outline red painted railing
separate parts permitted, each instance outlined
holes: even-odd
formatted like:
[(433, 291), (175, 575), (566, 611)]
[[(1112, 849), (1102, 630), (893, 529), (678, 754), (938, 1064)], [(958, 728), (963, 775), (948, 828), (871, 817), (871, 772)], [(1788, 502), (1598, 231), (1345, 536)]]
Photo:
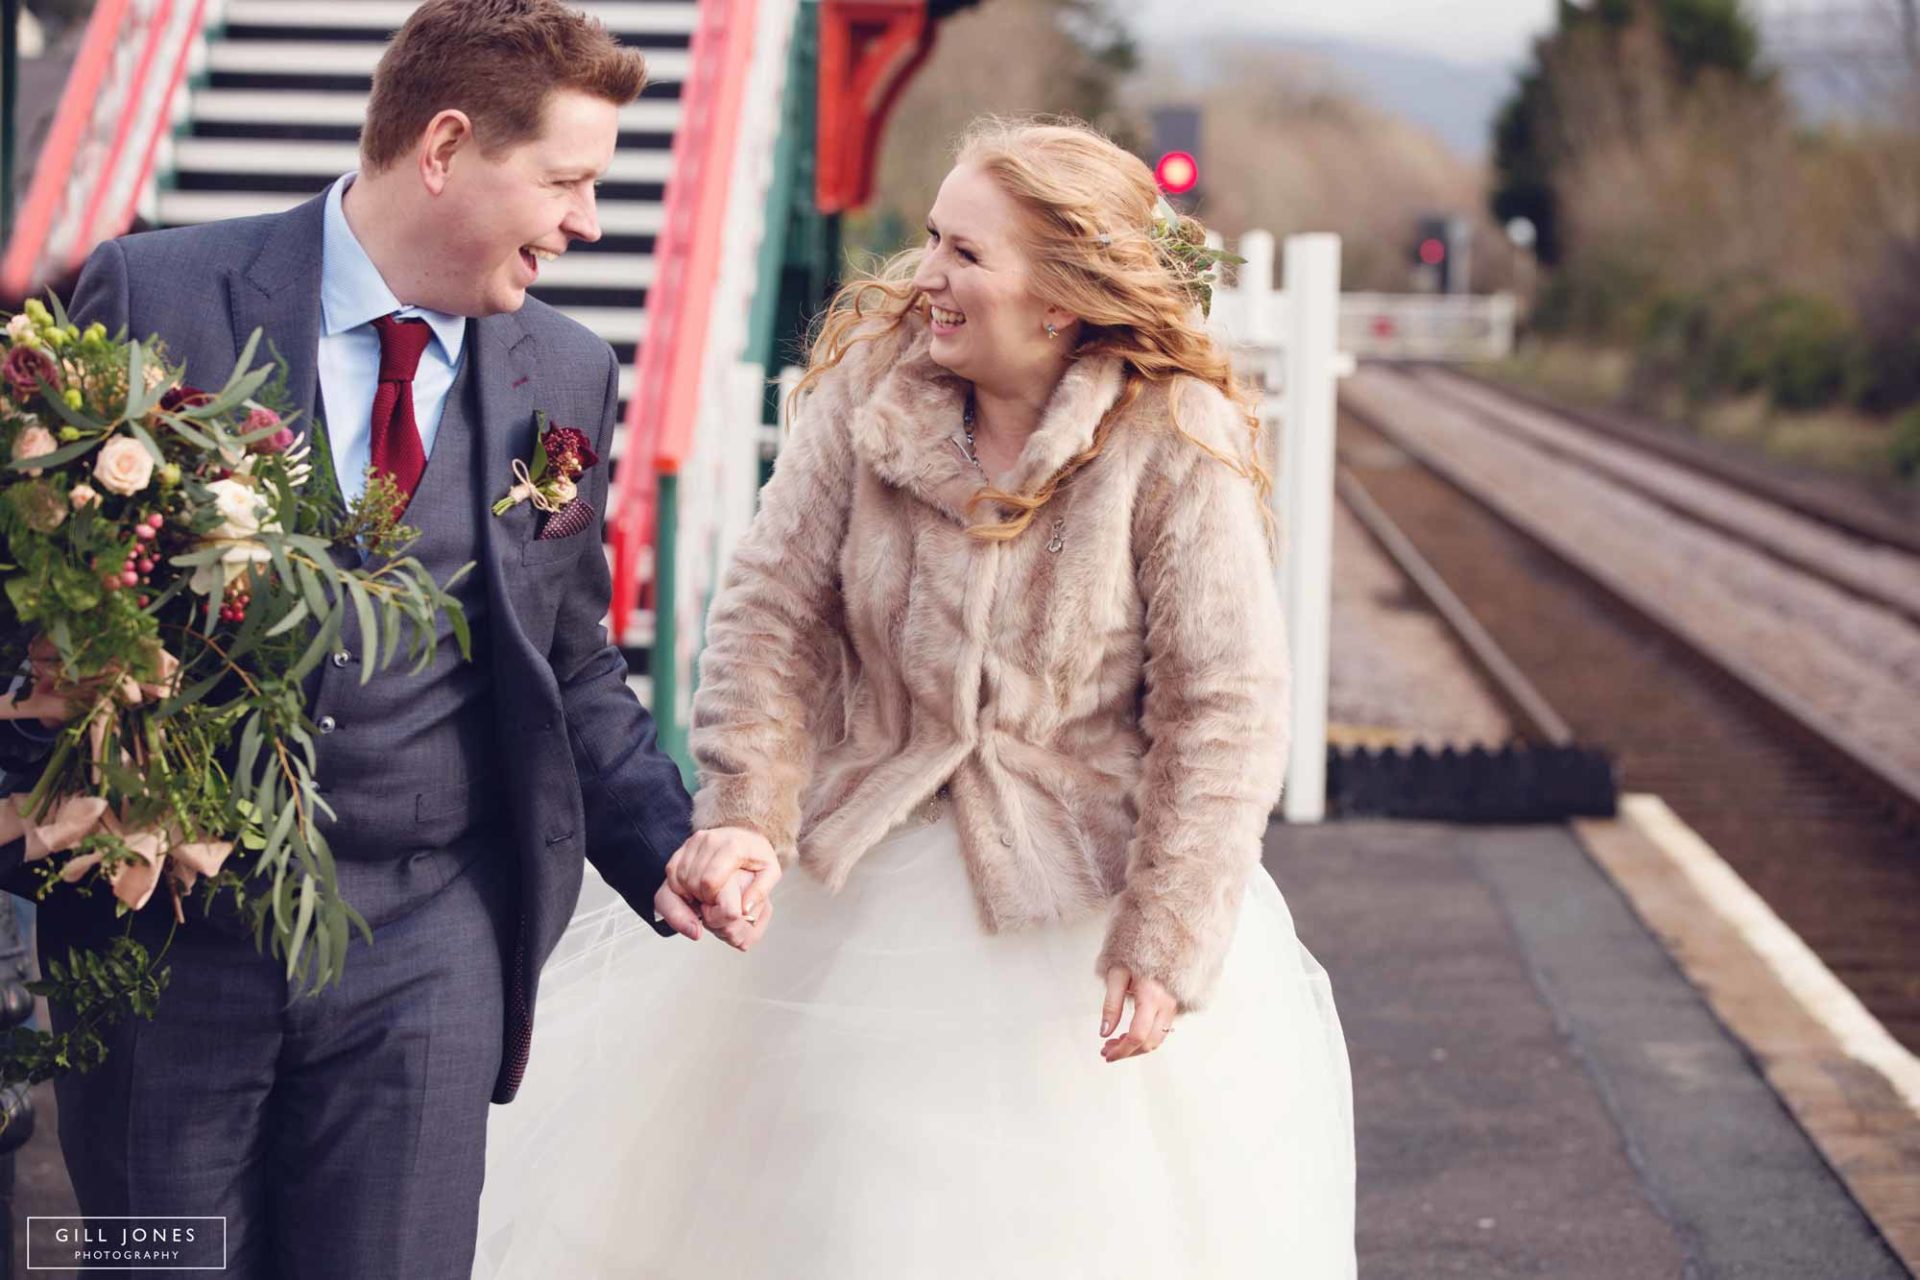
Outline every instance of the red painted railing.
[(609, 623), (617, 639), (623, 636), (639, 597), (642, 562), (647, 546), (657, 544), (657, 488), (659, 476), (677, 474), (691, 452), (697, 420), (713, 294), (721, 262), (730, 181), (753, 42), (755, 0), (701, 0), (681, 95), (682, 117), (675, 137), (661, 228), (656, 238), (654, 279), (648, 290), (647, 325), (639, 349), (634, 393), (630, 402), (616, 506), (609, 535), (613, 553), (613, 592)]
[(205, 15), (205, 0), (99, 0), (70, 74), (12, 237), (0, 262), (0, 293), (18, 297), (76, 267), (97, 243), (127, 230), (154, 165), (159, 140), (171, 126), (171, 108)]

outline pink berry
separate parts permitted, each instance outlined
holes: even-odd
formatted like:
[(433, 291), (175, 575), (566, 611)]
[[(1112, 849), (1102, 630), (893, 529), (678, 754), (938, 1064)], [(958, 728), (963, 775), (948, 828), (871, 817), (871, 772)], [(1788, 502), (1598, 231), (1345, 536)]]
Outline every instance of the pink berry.
[(147, 526), (157, 531), (164, 525), (164, 516), (157, 512), (149, 515), (146, 520)]
[(156, 561), (151, 558), (143, 558), (138, 561), (137, 568), (140, 573), (144, 574), (148, 574), (152, 572), (156, 566)]
[(139, 596), (137, 601), (140, 607), (144, 608), (149, 606), (150, 602), (150, 597), (144, 594)]
[(124, 586), (134, 586), (138, 584), (138, 573), (132, 570), (127, 570), (122, 573), (120, 577), (121, 584)]
[(142, 541), (150, 541), (156, 537), (155, 528), (150, 524), (143, 524), (136, 527), (135, 532), (137, 538)]
[(116, 591), (121, 587), (121, 582), (118, 575), (108, 575), (103, 578), (103, 584), (106, 590), (111, 591)]

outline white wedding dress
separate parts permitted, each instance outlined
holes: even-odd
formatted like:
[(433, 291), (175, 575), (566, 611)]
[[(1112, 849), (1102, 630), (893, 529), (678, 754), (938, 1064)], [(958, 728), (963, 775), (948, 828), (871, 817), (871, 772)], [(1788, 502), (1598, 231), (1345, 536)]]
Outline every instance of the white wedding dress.
[(798, 868), (781, 881), (766, 939), (744, 956), (715, 941), (660, 940), (592, 876), (579, 913), (543, 979), (531, 1066), (518, 1101), (493, 1113), (475, 1276), (493, 1280), (652, 1278), (689, 1280), (1109, 1280), (1117, 1276), (1194, 1280), (1344, 1280), (1355, 1275), (1353, 1122), (1348, 1058), (1326, 973), (1297, 939), (1285, 901), (1264, 870), (1251, 874), (1239, 929), (1211, 1004), (1182, 1018), (1160, 1052), (1110, 1065), (1099, 1057), (1102, 986), (1093, 972), (1106, 916), (997, 936), (982, 930), (952, 819), (903, 827), (865, 857), (837, 896)]

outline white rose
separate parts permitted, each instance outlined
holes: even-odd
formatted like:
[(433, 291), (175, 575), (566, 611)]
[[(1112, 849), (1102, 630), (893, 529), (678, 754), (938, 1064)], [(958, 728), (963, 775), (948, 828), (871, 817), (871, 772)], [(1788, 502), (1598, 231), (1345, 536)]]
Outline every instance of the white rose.
[(559, 505), (563, 507), (573, 501), (577, 494), (577, 488), (574, 482), (563, 477), (558, 477), (549, 482), (552, 499)]
[(190, 589), (200, 595), (224, 594), (228, 585), (233, 581), (244, 576), (249, 565), (270, 563), (271, 551), (257, 543), (238, 543), (225, 549), (218, 561), (196, 567), (189, 581)]
[(91, 505), (97, 505), (100, 501), (100, 495), (91, 487), (83, 483), (75, 486), (69, 493), (69, 500), (71, 505), (76, 511)]
[(150, 482), (154, 471), (154, 459), (142, 443), (130, 437), (116, 436), (107, 441), (95, 463), (93, 474), (104, 488), (122, 495), (132, 495), (146, 488)]
[[(20, 461), (53, 453), (59, 446), (54, 436), (47, 428), (37, 425), (29, 425), (16, 438), (13, 448), (13, 460)], [(38, 477), (44, 472), (38, 468), (29, 468), (23, 473), (31, 477)]]
[(33, 332), (34, 328), (32, 318), (23, 312), (14, 316), (8, 322), (5, 329), (6, 335), (9, 340), (18, 341), (22, 335)]
[(223, 479), (212, 483), (207, 487), (214, 497), (216, 509), (222, 518), (222, 523), (211, 532), (212, 537), (230, 539), (245, 539), (261, 531), (266, 504), (258, 491), (249, 485), (233, 479)]

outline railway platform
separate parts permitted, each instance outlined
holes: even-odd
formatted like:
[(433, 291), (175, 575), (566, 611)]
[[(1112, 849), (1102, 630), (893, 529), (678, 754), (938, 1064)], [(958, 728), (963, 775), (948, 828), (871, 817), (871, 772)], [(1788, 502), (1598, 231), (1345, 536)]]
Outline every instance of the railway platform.
[[(1266, 862), (1291, 906), (1300, 937), (1330, 971), (1354, 1066), (1358, 1135), (1360, 1276), (1407, 1280), (1450, 1276), (1615, 1280), (1686, 1276), (1781, 1280), (1874, 1280), (1911, 1274), (1769, 1080), (1763, 1062), (1733, 1033), (1591, 850), (1649, 839), (1626, 817), (1571, 826), (1491, 827), (1359, 821), (1271, 829)], [(1916, 1151), (1854, 1152), (1867, 1165), (1897, 1166)], [(1883, 1126), (1865, 1125), (1884, 1144), (1897, 1141)]]

